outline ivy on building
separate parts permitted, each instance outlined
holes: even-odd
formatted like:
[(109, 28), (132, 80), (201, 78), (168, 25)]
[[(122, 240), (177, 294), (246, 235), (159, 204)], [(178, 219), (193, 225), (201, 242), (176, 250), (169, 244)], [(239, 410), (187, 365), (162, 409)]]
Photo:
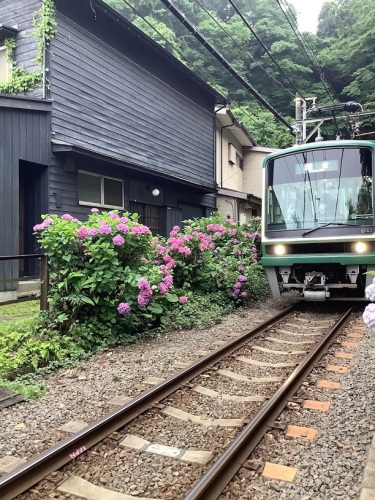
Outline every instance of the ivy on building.
[(5, 39), (4, 44), (7, 50), (7, 54), (8, 60), (11, 65), (11, 77), (9, 81), (0, 83), (0, 94), (16, 94), (31, 91), (41, 86), (43, 82), (43, 69), (47, 72), (49, 68), (44, 68), (45, 64), (44, 60), (45, 52), (49, 45), (51, 40), (56, 34), (56, 28), (54, 0), (42, 0), (42, 5), (40, 9), (36, 14), (34, 22), (36, 39), (37, 39), (38, 49), (36, 58), (33, 60), (37, 63), (38, 68), (31, 72), (18, 65), (14, 58), (14, 53), (17, 45), (15, 39), (10, 37)]

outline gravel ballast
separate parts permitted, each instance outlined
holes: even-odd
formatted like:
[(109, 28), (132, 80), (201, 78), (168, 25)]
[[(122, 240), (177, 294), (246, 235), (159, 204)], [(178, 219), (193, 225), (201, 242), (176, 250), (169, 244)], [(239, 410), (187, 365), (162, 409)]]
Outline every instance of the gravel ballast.
[[(312, 378), (338, 381), (342, 384), (339, 390), (329, 391), (311, 386), (303, 386), (301, 394), (308, 399), (318, 399), (322, 401), (331, 401), (331, 408), (326, 414), (301, 410), (296, 404), (283, 413), (281, 420), (287, 424), (304, 425), (318, 428), (318, 436), (314, 441), (286, 440), (281, 432), (269, 433), (251, 459), (260, 466), (242, 470), (230, 490), (222, 495), (221, 499), (335, 499), (359, 499), (360, 484), (368, 448), (375, 430), (374, 375), (375, 357), (368, 352), (375, 346), (375, 339), (371, 331), (365, 330), (363, 339), (359, 340), (359, 346), (356, 350), (335, 349), (356, 354), (352, 360), (336, 359), (331, 355), (326, 357), (327, 362), (349, 367), (348, 373), (340, 375), (317, 372)], [(264, 321), (289, 305), (288, 300), (269, 300), (254, 308), (238, 311), (226, 317), (211, 328), (175, 331), (153, 337), (132, 345), (117, 348), (97, 355), (73, 368), (59, 370), (44, 377), (47, 393), (37, 401), (23, 403), (1, 410), (2, 438), (0, 444), (0, 458), (5, 455), (12, 455), (28, 460), (53, 444), (64, 436), (58, 428), (71, 420), (92, 423), (113, 408), (108, 401), (117, 396), (133, 396), (148, 388), (141, 382), (150, 377), (166, 378), (177, 371), (176, 364), (195, 361), (197, 351), (212, 349), (218, 340), (229, 340), (228, 334), (238, 333), (238, 335)], [(296, 479), (292, 484), (264, 479), (260, 474), (261, 468), (265, 461), (273, 462), (298, 468)], [(172, 488), (166, 491), (165, 498), (174, 498)], [(162, 470), (155, 472), (155, 482), (159, 481)], [(183, 482), (181, 477), (174, 477), (172, 483)], [(360, 315), (356, 323), (361, 324)]]

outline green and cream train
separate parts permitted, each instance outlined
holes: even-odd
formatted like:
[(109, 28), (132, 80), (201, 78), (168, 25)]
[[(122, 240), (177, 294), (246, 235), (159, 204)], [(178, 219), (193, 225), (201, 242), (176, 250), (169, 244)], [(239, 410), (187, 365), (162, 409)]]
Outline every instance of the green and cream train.
[(363, 298), (365, 288), (375, 278), (367, 271), (375, 271), (375, 241), (373, 172), (375, 149), (375, 141), (341, 140), (308, 144), (297, 146), (269, 155), (264, 162), (264, 183), (262, 227), (262, 264), (266, 271), (273, 296), (278, 297), (281, 289), (297, 289), (306, 300), (323, 301), (329, 298)]

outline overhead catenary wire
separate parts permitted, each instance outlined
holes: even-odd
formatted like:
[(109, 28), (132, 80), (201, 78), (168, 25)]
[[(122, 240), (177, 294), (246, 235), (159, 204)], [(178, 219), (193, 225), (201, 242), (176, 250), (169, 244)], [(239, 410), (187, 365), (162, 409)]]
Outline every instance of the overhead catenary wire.
[(320, 80), (323, 85), (328, 93), (338, 101), (340, 102), (340, 98), (334, 88), (329, 81), (329, 90), (325, 85), (324, 81), (321, 76), (324, 72), (318, 59), (315, 53), (305, 35), (299, 31), (298, 25), (298, 21), (291, 8), (287, 0), (280, 0), (285, 6), (287, 10), (284, 13), (288, 12), (288, 15), (293, 19), (295, 27), (303, 41), (305, 45), (308, 49), (311, 55), (315, 61), (317, 66), (316, 71), (319, 71), (320, 75)]
[(315, 61), (318, 67), (320, 67), (320, 63), (317, 58), (315, 54), (303, 32), (300, 32), (299, 28), (298, 27), (298, 21), (291, 8), (287, 0), (281, 0), (281, 1), (284, 5), (287, 10), (288, 14), (293, 21), (294, 22), (294, 26), (299, 33), (301, 38), (303, 40), (311, 55)]
[[(306, 50), (303, 43), (301, 42), (300, 37), (297, 32), (298, 31), (293, 25), (291, 21), (289, 16), (287, 15), (287, 11), (290, 11), (290, 8), (288, 4), (283, 4), (286, 5), (286, 9), (282, 6), (280, 2), (280, 0), (276, 0), (283, 14), (291, 28), (299, 44), (306, 56), (315, 71), (319, 71), (320, 74), (320, 68), (317, 69), (314, 62), (312, 60), (310, 56)], [(335, 97), (325, 83), (321, 78), (319, 78), (327, 94), (328, 98), (329, 98), (333, 101)]]
[[(125, 4), (141, 19), (161, 37), (165, 41), (167, 45), (171, 46), (176, 53), (181, 57), (181, 60), (185, 60), (189, 63), (191, 67), (194, 67), (194, 63), (187, 58), (185, 56), (179, 49), (172, 45), (170, 41), (151, 23), (133, 6), (126, 0), (122, 0), (124, 4)], [(201, 77), (203, 81), (209, 82), (210, 78), (197, 68), (195, 68), (196, 73)], [(241, 108), (241, 112), (249, 118), (254, 123), (259, 126), (259, 123), (243, 108)], [(223, 96), (228, 100), (240, 107), (240, 104), (233, 101), (226, 95)]]
[(286, 126), (289, 131), (294, 134), (294, 129), (267, 101), (246, 79), (242, 77), (218, 51), (213, 47), (197, 29), (176, 7), (170, 0), (161, 0), (162, 2), (175, 16), (194, 36), (232, 75), (265, 107), (282, 123)]
[(288, 76), (280, 66), (267, 47), (256, 33), (250, 24), (246, 19), (238, 8), (234, 3), (233, 0), (229, 0), (229, 2), (235, 11), (240, 17), (244, 23), (248, 28), (256, 39), (260, 44), (277, 67), (278, 69), (288, 81), (292, 86), (297, 93), (302, 96), (302, 94), (298, 88), (294, 84)]
[[(294, 94), (279, 81), (272, 75), (268, 72), (266, 68), (256, 61), (252, 55), (247, 49), (247, 48), (240, 44), (215, 18), (209, 11), (209, 10), (205, 8), (199, 0), (195, 0), (196, 2), (206, 13), (225, 33), (233, 42), (233, 43), (248, 55), (258, 67), (260, 67), (266, 74), (286, 91), (294, 97)], [(297, 88), (293, 86), (293, 88)]]
[[(194, 63), (191, 61), (176, 47), (150, 22), (133, 6), (126, 0), (121, 1), (130, 8), (134, 13), (140, 19), (145, 23), (153, 30), (157, 33), (160, 38), (166, 42), (167, 46), (170, 46), (173, 50), (176, 53), (180, 56), (181, 62), (185, 61), (189, 63), (191, 67), (194, 67)], [(210, 77), (209, 77), (197, 68), (193, 69), (204, 82), (210, 82)], [(230, 102), (230, 98), (224, 94), (225, 99)]]

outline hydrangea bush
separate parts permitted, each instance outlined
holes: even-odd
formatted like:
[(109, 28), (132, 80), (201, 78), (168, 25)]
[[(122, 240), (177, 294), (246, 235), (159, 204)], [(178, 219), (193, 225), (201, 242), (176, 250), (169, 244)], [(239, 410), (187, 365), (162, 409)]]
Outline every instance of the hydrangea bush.
[(259, 233), (260, 219), (255, 219), (249, 224), (238, 226), (218, 215), (209, 218), (188, 220), (183, 229), (175, 225), (168, 239), (153, 236), (148, 227), (139, 223), (137, 214), (121, 213), (114, 211), (100, 213), (98, 209), (93, 209), (86, 221), (82, 222), (68, 214), (43, 216), (42, 223), (33, 227), (40, 245), (48, 255), (49, 277), (49, 300), (51, 321), (58, 315), (66, 320), (60, 322), (61, 333), (68, 334), (74, 338), (84, 336), (90, 345), (100, 342), (101, 337), (113, 336), (122, 341), (132, 339), (144, 329), (170, 323), (171, 318), (183, 313), (184, 305), (193, 301), (195, 296), (211, 294), (229, 303), (240, 305), (252, 300), (260, 300), (268, 294), (268, 285), (262, 269), (258, 263), (260, 243)]

